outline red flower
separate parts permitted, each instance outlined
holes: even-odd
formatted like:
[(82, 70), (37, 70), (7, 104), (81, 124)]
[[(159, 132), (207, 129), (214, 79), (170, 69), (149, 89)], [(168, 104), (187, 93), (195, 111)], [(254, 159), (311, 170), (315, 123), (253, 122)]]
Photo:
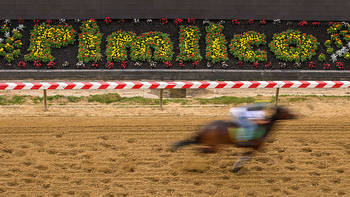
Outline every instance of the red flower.
[(194, 24), (195, 22), (195, 18), (189, 18), (188, 17), (187, 22), (190, 23)]
[(337, 68), (342, 70), (343, 68), (344, 70), (344, 63), (340, 62), (336, 62), (336, 66)]
[(121, 66), (125, 69), (127, 65), (128, 61), (122, 61), (121, 64)]
[(174, 21), (175, 24), (177, 25), (182, 24), (183, 20), (184, 19), (178, 18), (177, 17)]
[(249, 19), (248, 23), (250, 24), (254, 24), (254, 20), (253, 19)]
[(261, 20), (260, 19), (260, 24), (265, 25), (267, 23), (265, 19)]
[(242, 61), (239, 61), (235, 63), (237, 64), (239, 68), (242, 68), (244, 63)]
[(55, 62), (51, 61), (47, 63), (47, 67), (49, 68), (53, 68), (55, 66)]
[(40, 62), (41, 61), (35, 60), (33, 66), (34, 64), (34, 67), (38, 68), (42, 66), (42, 63)]
[(255, 68), (258, 68), (260, 64), (258, 62), (254, 62), (253, 65)]
[(38, 19), (34, 19), (33, 21), (35, 24), (36, 26), (39, 22), (39, 20)]
[(194, 67), (197, 67), (199, 65), (199, 61), (197, 60), (192, 63)]
[(298, 26), (303, 26), (308, 24), (308, 22), (306, 21), (300, 21), (298, 24)]
[(310, 61), (308, 65), (309, 68), (312, 69), (316, 67), (315, 63), (312, 61)]
[(19, 61), (18, 63), (18, 67), (21, 68), (25, 68), (26, 67), (26, 63), (23, 61)]
[(264, 67), (267, 68), (271, 68), (272, 67), (272, 63), (270, 62), (268, 62), (264, 64)]
[(233, 19), (232, 22), (232, 24), (235, 24), (239, 25), (240, 23), (237, 19)]
[(163, 18), (160, 19), (161, 24), (163, 24), (163, 25), (168, 23), (168, 19), (163, 17)]
[(47, 19), (46, 22), (47, 24), (51, 24), (52, 22), (52, 20), (51, 19)]
[(181, 59), (179, 62), (179, 65), (182, 67), (186, 66), (185, 65)]
[(106, 67), (108, 69), (112, 69), (114, 67), (114, 63), (112, 62), (107, 62)]
[(95, 63), (92, 63), (92, 67), (97, 68), (98, 68), (99, 64), (97, 62), (93, 62)]
[(18, 18), (18, 23), (21, 24), (25, 23), (24, 22), (24, 21), (21, 17), (19, 20)]
[(167, 67), (171, 67), (172, 65), (172, 63), (168, 61), (164, 62), (164, 63)]
[(330, 69), (330, 64), (328, 63), (324, 63), (323, 65), (324, 67), (322, 68), (326, 70)]
[(106, 24), (110, 24), (112, 21), (110, 17), (106, 17), (105, 16), (104, 21)]
[(321, 25), (320, 24), (320, 22), (312, 22), (312, 25), (317, 26)]

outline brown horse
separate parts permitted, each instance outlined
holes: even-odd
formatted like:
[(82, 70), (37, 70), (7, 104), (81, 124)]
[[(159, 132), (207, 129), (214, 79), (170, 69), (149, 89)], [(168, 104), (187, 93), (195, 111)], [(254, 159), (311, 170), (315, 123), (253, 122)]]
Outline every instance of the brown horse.
[[(273, 112), (267, 124), (258, 126), (264, 130), (263, 134), (259, 138), (245, 142), (239, 142), (235, 140), (235, 132), (239, 127), (237, 123), (230, 121), (225, 121), (221, 120), (215, 121), (201, 128), (199, 132), (191, 139), (183, 140), (176, 143), (171, 147), (171, 151), (175, 151), (181, 147), (182, 147), (194, 144), (202, 145), (206, 145), (208, 147), (201, 150), (206, 153), (216, 152), (219, 145), (226, 144), (232, 144), (238, 147), (250, 147), (256, 150), (260, 147), (270, 132), (276, 121), (276, 120), (291, 119), (297, 118), (294, 114), (284, 107), (279, 106), (273, 108)], [(245, 156), (235, 163), (234, 171), (238, 171), (242, 166), (244, 161), (249, 160), (249, 157)], [(248, 107), (248, 110), (260, 110), (264, 107), (256, 105)], [(247, 153), (250, 155), (252, 152)]]

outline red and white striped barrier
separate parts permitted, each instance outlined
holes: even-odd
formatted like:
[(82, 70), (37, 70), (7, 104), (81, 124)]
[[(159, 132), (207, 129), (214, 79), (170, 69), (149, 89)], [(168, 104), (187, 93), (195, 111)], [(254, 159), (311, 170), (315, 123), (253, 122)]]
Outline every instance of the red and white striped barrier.
[(0, 83), (0, 90), (46, 90), (50, 89), (65, 90), (92, 89), (90, 90), (107, 89), (182, 89), (187, 88), (191, 89), (206, 88), (350, 88), (350, 81), (177, 81), (167, 82), (163, 81), (157, 82), (144, 82), (140, 81), (134, 82), (118, 81), (116, 82), (18, 82)]

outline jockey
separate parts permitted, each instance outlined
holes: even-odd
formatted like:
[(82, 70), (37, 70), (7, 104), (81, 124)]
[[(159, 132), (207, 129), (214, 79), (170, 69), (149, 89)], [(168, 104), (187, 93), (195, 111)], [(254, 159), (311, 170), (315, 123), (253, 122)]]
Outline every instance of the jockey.
[(255, 109), (254, 108), (250, 109), (247, 107), (240, 107), (238, 108), (231, 108), (230, 111), (230, 115), (237, 121), (238, 125), (244, 129), (244, 134), (237, 135), (236, 138), (239, 141), (248, 141), (253, 139), (254, 135), (257, 130), (258, 125), (266, 124), (270, 122), (266, 119), (266, 113), (264, 110), (264, 106), (263, 108), (259, 107)]

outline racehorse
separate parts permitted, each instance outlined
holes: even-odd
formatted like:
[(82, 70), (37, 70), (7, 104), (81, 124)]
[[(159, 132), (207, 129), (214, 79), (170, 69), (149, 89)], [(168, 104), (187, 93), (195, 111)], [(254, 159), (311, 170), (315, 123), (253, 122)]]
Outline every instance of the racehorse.
[[(257, 151), (263, 143), (265, 138), (268, 136), (274, 125), (277, 120), (293, 119), (297, 116), (286, 108), (281, 106), (274, 106), (272, 109), (272, 113), (267, 124), (261, 125), (260, 124), (258, 128), (262, 131), (260, 136), (256, 139), (244, 142), (235, 140), (235, 136), (240, 129), (238, 124), (232, 121), (227, 121), (221, 120), (215, 121), (203, 127), (199, 131), (195, 136), (190, 139), (183, 140), (173, 144), (170, 150), (174, 152), (181, 147), (182, 147), (194, 144), (201, 145), (205, 145), (208, 147), (202, 149), (202, 152), (208, 153), (212, 153), (217, 151), (217, 146), (224, 144), (232, 144), (238, 147), (250, 147)], [(235, 163), (233, 170), (234, 172), (238, 172), (242, 167), (244, 162), (249, 160), (253, 152), (248, 152)], [(261, 110), (263, 106), (252, 106), (247, 108), (250, 110)]]

